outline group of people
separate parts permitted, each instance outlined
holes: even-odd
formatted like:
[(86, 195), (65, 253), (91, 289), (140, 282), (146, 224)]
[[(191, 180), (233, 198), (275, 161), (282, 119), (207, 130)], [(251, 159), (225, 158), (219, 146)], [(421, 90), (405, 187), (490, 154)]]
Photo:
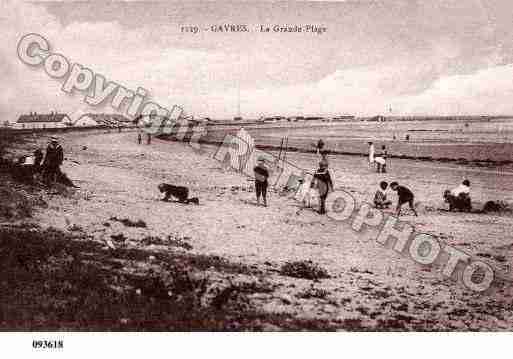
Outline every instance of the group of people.
[[(472, 206), (470, 194), (470, 180), (464, 179), (461, 184), (451, 190), (446, 190), (443, 195), (444, 200), (449, 204), (449, 211), (459, 210), (465, 212), (472, 212)], [(396, 214), (400, 215), (401, 208), (406, 202), (417, 217), (417, 214), (414, 203), (414, 194), (410, 189), (404, 186), (400, 185), (396, 182), (392, 182), (390, 185), (391, 190), (396, 191), (398, 196), (398, 200), (396, 208)], [(388, 183), (385, 181), (381, 181), (377, 190), (374, 196), (374, 207), (380, 209), (387, 209), (393, 204), (387, 197), (387, 193)]]
[[(319, 214), (326, 214), (326, 202), (329, 192), (333, 192), (333, 182), (328, 167), (328, 162), (326, 152), (320, 152), (321, 158), (318, 168), (313, 175), (313, 179), (310, 184), (310, 189), (317, 191), (319, 199)], [(254, 168), (255, 188), (257, 203), (260, 206), (260, 199), (262, 198), (264, 206), (267, 206), (267, 192), (269, 172), (265, 164), (265, 158), (262, 156), (257, 159), (257, 163)]]
[[(465, 180), (458, 186), (451, 190), (446, 190), (443, 195), (444, 200), (449, 204), (449, 211), (460, 210), (470, 212), (472, 208), (470, 196), (470, 182)], [(408, 203), (416, 216), (417, 214), (413, 202), (414, 196), (411, 190), (404, 186), (400, 185), (396, 182), (392, 182), (390, 185), (391, 190), (397, 192), (398, 196), (398, 201), (396, 209), (396, 213), (399, 215), (402, 205)], [(369, 141), (369, 165), (376, 164), (377, 173), (386, 173), (386, 166), (388, 155), (385, 144), (383, 145), (380, 154), (376, 156), (373, 142)], [(391, 205), (391, 201), (387, 200), (386, 195), (386, 191), (389, 185), (386, 181), (381, 181), (374, 197), (374, 203), (376, 208), (387, 208)]]
[[(374, 196), (374, 207), (380, 209), (386, 209), (391, 207), (393, 202), (388, 199), (388, 188), (397, 193), (397, 203), (395, 207), (395, 215), (400, 216), (403, 205), (407, 204), (415, 216), (419, 216), (415, 207), (415, 195), (411, 189), (395, 181), (390, 183), (381, 180)], [(317, 146), (321, 159), (318, 167), (313, 176), (313, 179), (310, 185), (312, 190), (316, 190), (319, 198), (319, 213), (322, 214), (326, 213), (326, 202), (328, 195), (333, 189), (333, 182), (328, 167), (327, 152), (323, 150), (323, 144), (320, 139), (320, 145)], [(443, 195), (444, 199), (449, 205), (449, 211), (459, 210), (471, 212), (472, 208), (470, 194), (470, 183), (466, 178), (460, 185), (451, 190), (446, 190)], [(269, 172), (265, 165), (265, 157), (259, 157), (254, 168), (255, 188), (257, 203), (260, 205), (261, 198), (263, 201), (263, 205), (267, 207), (267, 192)], [(377, 164), (377, 173), (386, 173), (386, 161), (388, 154), (385, 146), (383, 144), (380, 155), (376, 156), (373, 143), (369, 141), (369, 164), (373, 163)]]
[[(151, 134), (148, 133), (146, 136), (146, 144), (149, 145), (151, 144)], [(142, 144), (142, 133), (140, 132), (138, 132), (138, 135), (137, 140), (139, 145)]]
[(43, 182), (47, 185), (51, 185), (57, 182), (74, 187), (74, 185), (61, 170), (60, 167), (64, 160), (64, 151), (57, 138), (52, 136), (47, 146), (45, 153), (39, 148), (36, 149), (31, 156), (23, 156), (18, 159), (17, 167), (20, 178), (27, 181), (32, 182), (36, 176), (40, 176)]
[[(412, 191), (408, 188), (394, 181), (390, 185), (390, 190), (397, 192), (398, 201), (396, 207), (395, 211), (397, 216), (399, 216), (403, 205), (408, 204), (410, 208), (413, 212), (415, 216), (418, 216), (417, 212), (415, 208), (414, 199), (414, 195)], [(387, 196), (388, 182), (384, 181), (381, 181), (377, 190), (374, 197), (374, 204), (376, 208), (381, 209), (387, 209), (392, 205), (392, 201), (388, 200)]]

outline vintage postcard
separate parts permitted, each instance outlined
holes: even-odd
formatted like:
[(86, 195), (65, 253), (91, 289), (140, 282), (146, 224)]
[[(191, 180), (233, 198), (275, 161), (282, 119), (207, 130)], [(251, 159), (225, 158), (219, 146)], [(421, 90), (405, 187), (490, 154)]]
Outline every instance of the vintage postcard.
[[(320, 2), (168, 1), (21, 2), (1, 0), (0, 5), (1, 54), (0, 71), (4, 83), (0, 96), (0, 325), (1, 331), (56, 332), (339, 331), (354, 332), (511, 331), (513, 327), (513, 180), (513, 5), (507, 1), (418, 1), (392, 0)], [(57, 349), (66, 345), (62, 341), (41, 339), (33, 342), (34, 349)]]

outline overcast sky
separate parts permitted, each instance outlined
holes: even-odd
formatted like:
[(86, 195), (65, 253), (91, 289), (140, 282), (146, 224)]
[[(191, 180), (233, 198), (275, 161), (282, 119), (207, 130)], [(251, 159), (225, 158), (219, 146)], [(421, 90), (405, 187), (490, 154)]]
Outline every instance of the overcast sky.
[[(267, 114), (344, 114), (371, 115), (387, 113), (391, 107), (393, 114), (513, 114), (513, 4), (509, 1), (450, 0), (440, 1), (391, 0), (324, 2), (171, 2), (64, 2), (19, 3), (0, 0), (0, 32), (4, 37), (0, 44), (0, 74), (4, 80), (0, 98), (0, 114), (10, 120), (15, 120), (20, 112), (57, 110), (70, 113), (94, 110), (83, 103), (84, 94), (66, 95), (60, 90), (61, 82), (50, 78), (41, 67), (31, 69), (16, 57), (16, 45), (25, 33), (40, 33), (51, 43), (51, 49), (130, 89), (141, 86), (149, 91), (152, 99), (163, 106), (181, 105), (188, 113), (219, 118), (236, 116), (239, 87), (242, 116), (252, 117)], [(320, 35), (309, 33), (261, 33), (257, 31), (259, 24), (315, 25), (326, 27), (326, 32)], [(180, 33), (180, 25), (197, 25), (202, 28), (226, 24), (248, 24), (249, 33), (215, 33), (205, 30), (198, 34)]]

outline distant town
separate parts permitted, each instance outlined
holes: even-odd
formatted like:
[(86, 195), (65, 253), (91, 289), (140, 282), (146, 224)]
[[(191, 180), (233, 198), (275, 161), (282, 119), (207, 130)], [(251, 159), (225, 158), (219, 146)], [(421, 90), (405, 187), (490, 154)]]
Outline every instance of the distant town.
[[(215, 119), (208, 117), (195, 118), (192, 116), (183, 117), (182, 119), (193, 125), (203, 124), (204, 125), (217, 125), (250, 124), (254, 125), (263, 124), (294, 123), (316, 123), (324, 122), (328, 123), (343, 122), (382, 122), (405, 121), (465, 121), (469, 122), (478, 121), (490, 121), (496, 119), (513, 119), (513, 116), (488, 116), (484, 115), (478, 116), (385, 116), (381, 115), (362, 117), (358, 117), (354, 115), (345, 114), (334, 116), (311, 115), (305, 116), (301, 115), (295, 116), (263, 116), (257, 119), (245, 118), (236, 115), (233, 119)], [(68, 128), (71, 127), (98, 127), (109, 128), (132, 127), (136, 126), (136, 121), (120, 114), (96, 113), (86, 113), (81, 115), (73, 121), (69, 114), (52, 111), (48, 113), (40, 113), (32, 112), (20, 115), (16, 122), (3, 121), (0, 125), (1, 128), (9, 128), (15, 130), (42, 129)]]

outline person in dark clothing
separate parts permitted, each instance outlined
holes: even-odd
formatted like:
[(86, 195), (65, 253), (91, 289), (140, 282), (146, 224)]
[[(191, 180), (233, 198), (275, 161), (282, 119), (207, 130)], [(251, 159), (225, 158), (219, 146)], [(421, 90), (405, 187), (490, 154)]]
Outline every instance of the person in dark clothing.
[(142, 142), (142, 134), (140, 133), (138, 133), (138, 144), (140, 145)]
[(322, 152), (324, 147), (324, 141), (321, 139), (319, 139), (316, 145), (317, 153), (318, 154)]
[(57, 138), (53, 137), (48, 145), (43, 163), (43, 177), (46, 183), (48, 184), (56, 182), (60, 176), (60, 167), (64, 159), (63, 151), (62, 147), (58, 142)]
[(148, 133), (147, 136), (147, 145), (150, 145), (151, 143), (151, 134)]
[(415, 216), (418, 216), (414, 206), (414, 195), (411, 190), (404, 186), (399, 185), (397, 182), (393, 182), (389, 185), (391, 189), (397, 192), (398, 197), (398, 201), (396, 211), (397, 216), (401, 215), (400, 214), (401, 208), (404, 203), (408, 203), (411, 210), (414, 212)]
[(257, 200), (257, 204), (260, 204), (260, 198), (262, 195), (263, 201), (263, 205), (267, 207), (267, 192), (269, 172), (265, 166), (265, 160), (263, 157), (259, 157), (257, 161), (257, 166), (254, 167), (255, 187), (256, 194)]
[(34, 172), (39, 172), (41, 168), (41, 164), (43, 160), (44, 156), (43, 151), (39, 148), (37, 148), (33, 153), (35, 161), (34, 162)]
[(333, 183), (328, 169), (328, 165), (327, 161), (322, 161), (319, 163), (319, 167), (316, 171), (314, 175), (315, 186), (319, 193), (320, 205), (319, 214), (325, 214), (326, 212), (325, 204), (329, 192), (333, 191)]

